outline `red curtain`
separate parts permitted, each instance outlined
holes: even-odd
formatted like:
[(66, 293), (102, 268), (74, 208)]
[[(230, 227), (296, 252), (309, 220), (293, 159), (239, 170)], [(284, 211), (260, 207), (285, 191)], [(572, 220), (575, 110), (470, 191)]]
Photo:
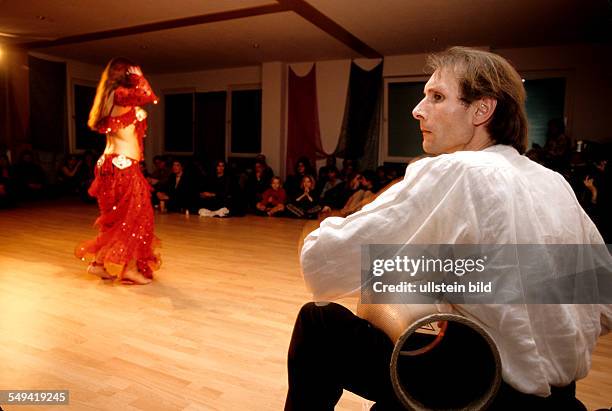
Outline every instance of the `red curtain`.
[(294, 173), (294, 167), (298, 158), (304, 156), (309, 158), (313, 167), (317, 158), (323, 158), (325, 154), (322, 147), (319, 124), (316, 85), (316, 73), (314, 64), (309, 73), (303, 77), (299, 76), (289, 67), (288, 127), (287, 146), (286, 171), (288, 175)]

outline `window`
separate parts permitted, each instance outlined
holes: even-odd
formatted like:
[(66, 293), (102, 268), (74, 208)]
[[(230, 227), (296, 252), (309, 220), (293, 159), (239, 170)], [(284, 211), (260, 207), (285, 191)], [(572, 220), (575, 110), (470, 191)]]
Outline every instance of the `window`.
[(195, 98), (195, 150), (194, 154), (207, 166), (218, 160), (226, 158), (226, 91), (218, 91), (216, 92), (208, 92), (196, 93)]
[(261, 152), (261, 126), (262, 104), (262, 94), (261, 89), (230, 89), (230, 109), (229, 153), (233, 156), (240, 156), (257, 154)]
[(75, 150), (92, 150), (98, 152), (104, 151), (105, 143), (105, 139), (103, 135), (90, 129), (87, 124), (90, 112), (96, 93), (96, 87), (80, 84), (74, 84), (73, 88), (74, 104), (74, 122)]
[(385, 79), (384, 114), (384, 122), (382, 152), (382, 162), (407, 162), (409, 159), (423, 154), (422, 145), (422, 137), (418, 122), (412, 116), (412, 110), (423, 97), (423, 89), (427, 79), (420, 78), (401, 78)]
[(171, 153), (191, 153), (205, 160), (227, 158), (227, 154), (240, 157), (250, 157), (261, 152), (261, 89), (249, 87), (236, 89), (230, 88), (229, 92), (222, 91), (210, 92), (193, 92), (164, 94), (165, 127), (164, 150)]
[(528, 148), (531, 148), (532, 144), (536, 143), (543, 147), (546, 142), (546, 135), (548, 122), (553, 119), (558, 118), (565, 119), (565, 106), (566, 78), (554, 77), (556, 78), (532, 79), (525, 79), (524, 84), (527, 93), (526, 108), (529, 126), (529, 139)]
[(164, 139), (164, 151), (174, 153), (194, 153), (194, 93), (179, 93), (177, 94), (165, 94), (164, 105), (165, 116)]
[[(407, 162), (410, 158), (423, 154), (422, 147), (422, 138), (419, 128), (419, 123), (412, 118), (412, 110), (423, 97), (423, 88), (427, 79), (403, 78), (385, 79), (385, 105), (384, 110), (385, 118), (383, 134), (382, 157), (383, 162)], [(555, 77), (543, 78), (528, 78), (523, 82), (527, 93), (526, 108), (529, 126), (529, 148), (534, 143), (544, 146), (546, 139), (546, 134), (548, 121), (555, 118), (565, 118), (566, 84), (566, 78), (558, 73)]]

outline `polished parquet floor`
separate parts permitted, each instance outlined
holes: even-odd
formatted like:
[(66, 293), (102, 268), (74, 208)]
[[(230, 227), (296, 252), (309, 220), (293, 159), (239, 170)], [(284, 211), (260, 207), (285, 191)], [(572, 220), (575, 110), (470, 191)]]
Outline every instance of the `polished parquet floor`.
[[(163, 265), (154, 283), (146, 286), (126, 286), (102, 280), (85, 273), (85, 265), (72, 256), (75, 243), (96, 234), (92, 225), (97, 213), (96, 207), (67, 200), (28, 205), (0, 212), (0, 389), (70, 389), (70, 406), (1, 406), (6, 410), (282, 410), (286, 390), (286, 353), (295, 316), (301, 305), (309, 299), (300, 276), (297, 257), (297, 243), (304, 222), (298, 220), (254, 217), (223, 219), (168, 214), (156, 215), (157, 233), (163, 243), (162, 253)], [(612, 406), (612, 334), (600, 339), (589, 377), (579, 383), (579, 397), (592, 409)], [(337, 410), (365, 410), (363, 401), (347, 392)]]

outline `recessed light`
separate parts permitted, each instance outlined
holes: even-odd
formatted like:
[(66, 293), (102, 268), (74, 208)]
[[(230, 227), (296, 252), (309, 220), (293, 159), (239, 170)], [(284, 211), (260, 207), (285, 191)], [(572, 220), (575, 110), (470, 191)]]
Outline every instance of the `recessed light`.
[(37, 15), (36, 18), (41, 21), (43, 21), (47, 19), (47, 17), (42, 15)]
[(257, 49), (261, 46), (257, 43), (253, 43), (252, 46), (253, 48)]

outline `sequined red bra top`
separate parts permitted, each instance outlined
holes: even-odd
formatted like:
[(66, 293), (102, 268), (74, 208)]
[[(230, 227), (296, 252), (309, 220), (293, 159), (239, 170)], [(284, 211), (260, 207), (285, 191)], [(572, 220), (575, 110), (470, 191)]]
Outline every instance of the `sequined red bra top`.
[(108, 134), (115, 133), (120, 130), (133, 124), (135, 127), (135, 132), (137, 136), (140, 150), (140, 159), (144, 158), (142, 153), (144, 152), (143, 143), (147, 127), (146, 116), (146, 112), (138, 106), (150, 103), (157, 104), (157, 97), (153, 92), (149, 84), (145, 78), (131, 73), (128, 77), (128, 87), (121, 86), (115, 89), (114, 94), (113, 106), (110, 111), (115, 105), (128, 107), (132, 108), (126, 113), (116, 116), (107, 116), (98, 121), (96, 127), (97, 131), (103, 134)]

